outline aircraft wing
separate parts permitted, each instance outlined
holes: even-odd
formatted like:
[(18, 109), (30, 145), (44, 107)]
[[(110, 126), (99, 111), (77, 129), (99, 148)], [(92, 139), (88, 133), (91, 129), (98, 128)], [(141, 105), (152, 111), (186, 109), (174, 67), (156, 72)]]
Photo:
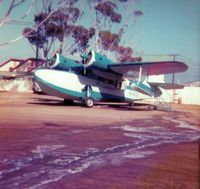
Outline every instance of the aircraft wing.
[(32, 75), (32, 73), (22, 72), (14, 72), (4, 71), (0, 71), (0, 79), (13, 79), (27, 77), (31, 77)]
[(184, 85), (169, 83), (163, 83), (149, 82), (150, 85), (152, 85), (160, 87), (164, 89), (180, 89), (184, 88)]
[(137, 72), (139, 73), (142, 68), (142, 73), (146, 73), (148, 75), (152, 75), (167, 74), (172, 73), (183, 72), (187, 70), (188, 68), (188, 67), (185, 63), (176, 61), (165, 61), (161, 62), (150, 62), (132, 63), (127, 63), (108, 65), (109, 69), (114, 72), (120, 74), (126, 74), (129, 72)]

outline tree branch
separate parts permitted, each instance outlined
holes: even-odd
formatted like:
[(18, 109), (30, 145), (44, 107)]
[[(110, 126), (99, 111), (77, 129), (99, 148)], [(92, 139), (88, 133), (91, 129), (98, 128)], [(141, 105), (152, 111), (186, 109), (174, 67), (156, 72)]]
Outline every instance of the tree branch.
[[(0, 27), (4, 25), (2, 24), (5, 24), (8, 18), (8, 17), (14, 8), (18, 6), (27, 0), (21, 0), (18, 2), (17, 2), (14, 0), (12, 0), (12, 1), (6, 13), (0, 21)], [(3, 0), (0, 0), (0, 4), (2, 1)]]
[[(23, 0), (19, 1), (19, 2), (14, 4), (13, 8), (14, 8), (26, 1), (27, 0)], [(14, 1), (15, 1), (16, 0), (14, 0)]]
[(15, 1), (16, 0), (12, 0), (12, 1), (9, 8), (8, 9), (6, 13), (0, 21), (0, 27), (5, 23), (13, 8)]

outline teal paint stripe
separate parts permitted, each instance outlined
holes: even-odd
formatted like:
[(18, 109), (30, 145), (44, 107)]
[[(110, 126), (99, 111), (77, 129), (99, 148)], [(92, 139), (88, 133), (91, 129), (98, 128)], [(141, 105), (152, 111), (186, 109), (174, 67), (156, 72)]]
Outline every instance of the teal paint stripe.
[(98, 92), (93, 91), (91, 97), (94, 99), (100, 100), (102, 99), (106, 99), (109, 100), (107, 99), (116, 100), (129, 100), (131, 99), (120, 96), (110, 94)]

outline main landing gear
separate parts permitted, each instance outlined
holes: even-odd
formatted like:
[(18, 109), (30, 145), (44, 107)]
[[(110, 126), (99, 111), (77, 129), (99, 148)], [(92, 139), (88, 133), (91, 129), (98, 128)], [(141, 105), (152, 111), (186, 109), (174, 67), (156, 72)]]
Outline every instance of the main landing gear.
[(132, 102), (129, 102), (129, 106), (132, 107), (134, 107), (134, 101), (130, 101)]
[(83, 95), (82, 102), (85, 107), (89, 107), (89, 108), (93, 107), (94, 103), (94, 99), (90, 96), (92, 96), (92, 90), (91, 86), (86, 85), (83, 90), (82, 93), (83, 91)]

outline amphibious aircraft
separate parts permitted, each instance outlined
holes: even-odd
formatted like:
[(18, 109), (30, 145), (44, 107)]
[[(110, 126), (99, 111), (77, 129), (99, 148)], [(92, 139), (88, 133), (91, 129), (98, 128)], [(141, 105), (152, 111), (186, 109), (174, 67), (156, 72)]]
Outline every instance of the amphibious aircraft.
[(82, 61), (78, 62), (74, 60), (67, 58), (60, 54), (56, 54), (50, 61), (50, 67), (37, 69), (34, 73), (34, 77), (37, 84), (38, 84), (42, 91), (48, 94), (63, 98), (66, 103), (69, 103), (75, 100), (79, 100), (87, 107), (92, 107), (96, 101), (105, 101), (128, 102), (133, 106), (133, 102), (142, 98), (137, 94), (143, 94), (144, 96), (159, 97), (162, 93), (161, 88), (166, 89), (181, 88), (182, 86), (170, 83), (150, 82), (148, 81), (148, 77), (152, 75), (168, 74), (186, 71), (188, 68), (186, 64), (182, 62), (174, 61), (150, 62), (130, 63), (123, 63), (119, 64), (112, 61), (99, 53), (92, 50), (87, 54), (81, 55)]

